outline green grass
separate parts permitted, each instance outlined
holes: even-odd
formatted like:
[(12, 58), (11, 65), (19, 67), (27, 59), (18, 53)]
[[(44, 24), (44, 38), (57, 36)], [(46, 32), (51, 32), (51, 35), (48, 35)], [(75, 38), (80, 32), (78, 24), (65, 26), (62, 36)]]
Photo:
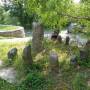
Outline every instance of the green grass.
[(12, 30), (16, 30), (17, 28), (17, 26), (7, 26), (3, 25), (5, 26), (1, 25), (0, 26), (0, 30), (4, 31), (7, 30), (5, 31)]
[[(85, 90), (89, 90), (90, 88), (86, 84), (89, 79), (90, 75), (90, 68), (86, 67), (80, 66), (80, 69), (76, 68), (78, 67), (72, 67), (74, 66), (70, 65), (70, 53), (71, 53), (78, 56), (79, 54), (79, 50), (77, 46), (67, 46), (63, 44), (65, 43), (59, 44), (59, 43), (48, 40), (44, 40), (44, 42), (45, 50), (37, 55), (35, 58), (33, 54), (33, 56), (34, 64), (30, 67), (26, 66), (23, 61), (22, 58), (22, 53), (23, 49), (27, 43), (22, 42), (14, 43), (0, 43), (0, 59), (4, 61), (6, 66), (8, 66), (9, 65), (7, 57), (7, 54), (8, 50), (14, 47), (17, 47), (18, 49), (18, 57), (17, 57), (12, 65), (18, 72), (18, 77), (21, 81), (22, 80), (20, 84), (13, 85), (8, 83), (7, 82), (0, 79), (0, 86), (2, 86), (2, 88), (0, 88), (0, 90), (84, 90), (82, 87), (83, 85), (83, 88), (88, 88), (86, 89)], [(54, 76), (50, 73), (49, 62), (49, 54), (52, 50), (53, 51), (57, 53), (59, 58), (59, 66), (60, 64), (59, 70), (60, 70), (59, 74)], [(78, 82), (79, 81), (81, 82)]]
[(0, 90), (17, 90), (15, 85), (10, 84), (8, 83), (4, 80), (0, 79)]

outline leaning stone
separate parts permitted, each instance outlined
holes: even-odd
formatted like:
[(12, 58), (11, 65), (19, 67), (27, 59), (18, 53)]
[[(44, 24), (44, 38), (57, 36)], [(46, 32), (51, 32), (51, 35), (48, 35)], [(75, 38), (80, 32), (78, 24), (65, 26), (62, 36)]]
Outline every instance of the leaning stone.
[(8, 54), (6, 55), (8, 55), (8, 59), (12, 59), (10, 60), (14, 59), (17, 54), (17, 50), (18, 52), (17, 48), (11, 48), (13, 49), (9, 50)]
[(68, 35), (66, 38), (65, 45), (69, 45), (70, 39), (70, 37)]
[(33, 33), (32, 46), (33, 51), (34, 55), (38, 54), (40, 52), (44, 49), (43, 41), (44, 37), (44, 32), (42, 24), (37, 22), (34, 22), (33, 25)]
[(34, 64), (33, 63), (31, 52), (31, 45), (29, 45), (24, 48), (22, 57), (25, 63), (30, 65)]
[(59, 66), (58, 55), (56, 53), (52, 52), (51, 51), (50, 55), (49, 59), (50, 58), (49, 64), (50, 62), (50, 69), (52, 73), (58, 73), (59, 71)]

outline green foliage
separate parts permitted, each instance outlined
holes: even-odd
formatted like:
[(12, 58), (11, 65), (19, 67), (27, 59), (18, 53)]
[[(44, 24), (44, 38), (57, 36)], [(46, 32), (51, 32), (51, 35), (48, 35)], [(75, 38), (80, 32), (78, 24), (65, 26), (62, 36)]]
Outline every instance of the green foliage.
[(71, 7), (69, 6), (70, 0), (62, 0), (62, 2), (57, 0), (50, 0), (46, 1), (48, 0), (41, 1), (43, 0), (38, 1), (40, 0), (34, 0), (30, 1), (32, 0), (27, 0), (26, 3), (26, 9), (29, 14), (32, 13), (36, 16), (34, 17), (36, 21), (39, 21), (44, 23), (44, 25), (48, 26), (50, 29), (50, 27), (53, 28), (61, 28), (62, 24), (64, 24), (67, 20), (68, 19), (61, 16), (59, 15), (62, 14), (62, 12), (66, 12), (67, 10), (67, 8)]
[(4, 15), (3, 24), (7, 24), (16, 25), (20, 25), (20, 23), (17, 17), (13, 17), (10, 15), (10, 11), (5, 11), (3, 15)]
[(0, 90), (17, 90), (15, 86), (16, 85), (11, 85), (4, 80), (0, 79)]
[[(87, 17), (89, 16), (90, 8), (89, 10), (90, 6), (90, 5), (89, 1), (84, 1), (78, 4), (73, 3), (73, 1), (71, 0), (61, 0), (63, 1), (55, 0), (47, 0), (49, 1), (45, 0), (43, 1), (41, 0), (28, 0), (24, 3), (26, 3), (25, 6), (28, 14), (29, 12), (29, 14), (33, 13), (35, 17), (34, 17), (36, 21), (39, 21), (44, 23), (44, 25), (45, 25), (52, 28), (61, 28), (69, 21), (80, 22), (82, 23), (83, 21), (85, 25), (86, 20), (83, 20), (83, 18), (81, 19), (76, 19), (79, 17)], [(75, 17), (77, 18), (74, 18)]]
[(0, 5), (0, 24), (8, 24), (19, 25), (20, 24), (18, 20), (19, 19), (15, 17), (11, 17), (10, 12), (10, 10), (6, 11), (5, 11), (4, 7), (1, 7)]
[(9, 6), (10, 15), (13, 17), (15, 17), (19, 20), (20, 24), (27, 28), (29, 27), (30, 29), (31, 25), (31, 24), (33, 20), (33, 14), (28, 15), (27, 11), (26, 13), (25, 5), (24, 7), (25, 2), (24, 1), (26, 0), (14, 0), (16, 1), (13, 0), (9, 2), (12, 4)]
[(82, 73), (77, 73), (72, 82), (73, 86), (73, 90), (89, 90), (87, 88), (86, 79), (85, 75)]
[(0, 6), (0, 22), (2, 25), (4, 18), (4, 11), (3, 7)]

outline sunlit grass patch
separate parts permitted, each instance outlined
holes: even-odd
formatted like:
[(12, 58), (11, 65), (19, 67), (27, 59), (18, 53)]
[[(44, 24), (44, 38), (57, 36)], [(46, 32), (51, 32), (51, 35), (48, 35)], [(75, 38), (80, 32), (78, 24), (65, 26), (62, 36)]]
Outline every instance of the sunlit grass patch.
[(7, 26), (3, 25), (0, 25), (0, 30), (5, 31), (12, 30), (16, 30), (17, 28), (17, 26), (9, 26), (5, 25)]
[(0, 59), (5, 60), (7, 58), (7, 54), (9, 50), (16, 47), (17, 48), (19, 53), (20, 53), (22, 49), (23, 49), (26, 44), (25, 42), (19, 42), (15, 43), (17, 42), (14, 43), (2, 42), (0, 44), (0, 53), (1, 51), (0, 55)]

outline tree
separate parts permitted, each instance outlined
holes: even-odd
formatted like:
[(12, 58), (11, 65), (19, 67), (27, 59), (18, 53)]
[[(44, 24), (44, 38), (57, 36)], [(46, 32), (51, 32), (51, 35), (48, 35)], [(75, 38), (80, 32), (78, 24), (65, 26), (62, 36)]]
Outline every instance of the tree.
[(24, 4), (24, 0), (12, 0), (8, 1), (11, 3), (7, 6), (7, 8), (10, 12), (10, 16), (13, 17), (17, 17), (22, 26), (27, 27), (29, 26), (30, 27), (33, 20), (33, 18), (32, 14), (30, 15), (29, 16), (25, 9)]
[(73, 21), (77, 22), (75, 21), (80, 22), (85, 22), (90, 21), (90, 16), (89, 18), (90, 12), (90, 5), (89, 0), (82, 0), (81, 3), (76, 5), (77, 4), (74, 4), (72, 0), (61, 0), (63, 1), (59, 0), (43, 0), (45, 1), (41, 0), (27, 0), (25, 3), (27, 4), (25, 5), (28, 13), (31, 14), (29, 13), (34, 13), (36, 17), (34, 17), (37, 22), (37, 20), (41, 22), (42, 22), (47, 26), (55, 28), (54, 27), (60, 28), (61, 26), (65, 26), (68, 21)]
[(4, 10), (0, 5), (0, 24), (2, 24), (4, 19)]

